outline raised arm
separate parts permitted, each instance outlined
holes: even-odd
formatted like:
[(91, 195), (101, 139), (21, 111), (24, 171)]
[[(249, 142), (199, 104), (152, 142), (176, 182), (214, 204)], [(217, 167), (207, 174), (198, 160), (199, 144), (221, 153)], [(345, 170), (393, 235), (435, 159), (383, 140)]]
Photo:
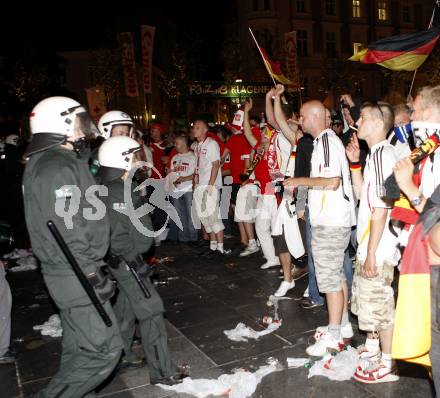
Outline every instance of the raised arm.
[(276, 122), (280, 128), (281, 132), (288, 140), (292, 147), (296, 145), (296, 133), (298, 129), (298, 125), (293, 123), (292, 127), (288, 124), (281, 106), (281, 97), (284, 91), (284, 86), (279, 83), (276, 87), (275, 97), (274, 104), (274, 113)]
[(362, 170), (360, 162), (360, 148), (356, 133), (355, 135), (354, 133), (348, 145), (347, 144), (346, 153), (347, 157), (350, 163), (350, 167), (353, 186), (353, 190), (357, 199), (359, 200), (363, 182)]
[(265, 111), (268, 124), (269, 124), (276, 129), (279, 130), (280, 128), (276, 121), (275, 117), (274, 112), (272, 101), (275, 96), (276, 90), (275, 92), (275, 88), (273, 88), (266, 94), (265, 107)]
[(257, 143), (258, 142), (252, 132), (249, 119), (249, 113), (252, 108), (253, 103), (251, 97), (249, 100), (245, 102), (244, 107), (244, 120), (243, 124), (244, 128), (244, 133), (247, 140), (253, 149)]

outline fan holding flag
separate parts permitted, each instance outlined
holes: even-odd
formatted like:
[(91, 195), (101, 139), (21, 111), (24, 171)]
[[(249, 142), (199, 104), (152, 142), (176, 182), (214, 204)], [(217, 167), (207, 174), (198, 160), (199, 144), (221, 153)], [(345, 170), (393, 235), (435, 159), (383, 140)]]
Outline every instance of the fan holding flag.
[[(408, 244), (404, 252), (400, 273), (399, 286), (399, 293), (396, 310), (395, 329), (392, 352), (394, 358), (401, 359), (431, 367), (437, 391), (440, 392), (440, 333), (437, 323), (437, 313), (431, 318), (431, 306), (438, 308), (437, 299), (438, 287), (438, 268), (430, 264), (429, 251), (429, 241), (423, 227), (423, 214), (410, 234)], [(425, 157), (414, 166), (409, 157), (398, 162), (394, 169), (394, 174), (401, 190), (410, 204), (416, 220), (421, 212), (426, 212), (429, 207), (427, 200), (440, 185), (440, 151), (438, 143), (432, 149), (430, 155)], [(440, 136), (440, 86), (423, 88), (416, 97), (413, 105), (412, 124), (416, 146), (421, 147), (424, 142)]]

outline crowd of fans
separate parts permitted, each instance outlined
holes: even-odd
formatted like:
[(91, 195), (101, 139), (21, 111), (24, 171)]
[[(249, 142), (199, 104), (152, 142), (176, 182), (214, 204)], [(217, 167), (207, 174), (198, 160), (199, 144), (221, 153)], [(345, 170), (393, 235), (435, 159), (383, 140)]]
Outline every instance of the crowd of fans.
[[(143, 148), (136, 155), (143, 165), (136, 174), (137, 183), (160, 179), (168, 198), (168, 208), (154, 208), (152, 216), (154, 230), (162, 233), (156, 237), (156, 245), (167, 239), (196, 247), (199, 255), (212, 262), (233, 256), (257, 256), (260, 251), (266, 261), (259, 266), (263, 270), (279, 266), (284, 278), (274, 295), (281, 298), (295, 287), (295, 281), (308, 275), (308, 289), (298, 297), (303, 308), (310, 309), (328, 304), (328, 325), (317, 326), (314, 343), (307, 348), (307, 354), (317, 357), (343, 349), (345, 341), (354, 335), (349, 316), (350, 311), (358, 317), (359, 329), (367, 333), (366, 341), (357, 351), (363, 360), (353, 378), (364, 383), (394, 382), (399, 378), (392, 355), (395, 314), (395, 281), (402, 258), (411, 254), (405, 249), (416, 237), (414, 233), (417, 222), (425, 224), (423, 235), (429, 241), (425, 259), (430, 265), (440, 264), (439, 215), (440, 150), (436, 146), (420, 161), (414, 165), (410, 155), (414, 149), (421, 148), (429, 137), (440, 134), (440, 86), (422, 88), (413, 101), (393, 106), (385, 102), (367, 102), (360, 104), (347, 94), (341, 95), (339, 109), (327, 109), (321, 101), (306, 101), (295, 113), (283, 102), (284, 86), (278, 85), (266, 94), (264, 119), (255, 115), (251, 98), (234, 115), (230, 124), (218, 125), (195, 119), (185, 131), (171, 132), (158, 123), (151, 125), (147, 135), (135, 130), (131, 118), (123, 112), (112, 111), (102, 117), (99, 126), (102, 139), (120, 135), (131, 135)], [(431, 266), (432, 337), (431, 356), (434, 382), (440, 392), (440, 339), (438, 311), (438, 268)], [(393, 175), (401, 193), (400, 200), (390, 200), (385, 184)], [(146, 184), (143, 190), (144, 201), (149, 201), (155, 184)], [(239, 233), (239, 245), (225, 244), (225, 237)], [(174, 208), (178, 218), (169, 217)]]

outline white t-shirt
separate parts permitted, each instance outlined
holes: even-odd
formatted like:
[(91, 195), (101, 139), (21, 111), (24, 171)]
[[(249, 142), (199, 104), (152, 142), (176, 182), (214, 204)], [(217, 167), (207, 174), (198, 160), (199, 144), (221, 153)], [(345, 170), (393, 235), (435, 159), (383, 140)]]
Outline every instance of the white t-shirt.
[[(366, 260), (370, 233), (370, 221), (373, 208), (378, 208), (391, 209), (391, 206), (382, 200), (384, 193), (384, 182), (393, 172), (393, 168), (398, 159), (395, 147), (385, 140), (371, 147), (370, 153), (367, 158), (363, 176), (364, 180), (361, 192), (358, 215), (357, 234), (358, 247), (357, 250), (357, 258), (362, 262)], [(386, 262), (390, 265), (397, 265), (400, 258), (400, 253), (398, 249), (398, 235), (394, 233), (390, 230), (390, 214), (391, 210), (389, 210), (387, 216), (385, 227), (376, 252), (376, 261), (379, 266)]]
[[(194, 174), (196, 165), (196, 159), (194, 154), (191, 150), (186, 153), (176, 153), (171, 160), (171, 169), (169, 174), (171, 182), (174, 182), (177, 178), (182, 177), (187, 177)], [(181, 183), (174, 187), (174, 192), (187, 192), (192, 190), (192, 181), (190, 180)]]
[[(208, 185), (210, 180), (212, 167), (212, 163), (216, 161), (220, 161), (220, 150), (219, 146), (216, 141), (208, 137), (207, 136), (203, 142), (198, 142), (196, 146), (194, 151), (196, 159), (196, 168), (195, 172), (196, 176), (196, 182), (198, 178), (198, 185)], [(222, 188), (221, 169), (220, 167), (214, 184), (217, 188)]]
[(339, 186), (335, 191), (329, 190), (309, 188), (308, 193), (308, 200), (310, 215), (310, 221), (312, 226), (352, 227), (356, 223), (355, 204), (348, 161), (346, 157), (344, 146), (334, 131), (330, 129), (325, 129), (314, 141), (314, 148), (311, 160), (311, 178), (319, 177), (330, 178), (339, 177), (341, 178)]

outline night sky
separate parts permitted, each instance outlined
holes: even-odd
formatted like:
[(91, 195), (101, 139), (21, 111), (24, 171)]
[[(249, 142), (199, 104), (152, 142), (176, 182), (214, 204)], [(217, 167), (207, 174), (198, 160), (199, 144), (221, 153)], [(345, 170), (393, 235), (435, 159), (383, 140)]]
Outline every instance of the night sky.
[(124, 31), (139, 31), (141, 23), (153, 25), (163, 15), (176, 25), (179, 35), (189, 32), (193, 35), (202, 37), (205, 44), (206, 58), (210, 76), (204, 77), (218, 77), (221, 72), (221, 46), (223, 39), (222, 23), (234, 13), (232, 6), (237, 2), (232, 0), (188, 1), (159, 1), (137, 2), (123, 1), (123, 6), (119, 7), (114, 3), (107, 2), (102, 11), (98, 9), (91, 9), (84, 4), (61, 2), (53, 3), (59, 5), (60, 10), (46, 6), (49, 11), (34, 10), (22, 2), (24, 10), (18, 11), (2, 12), (0, 19), (0, 56), (7, 58), (16, 57), (31, 50), (50, 55), (59, 51), (96, 49), (102, 47), (116, 47), (116, 33)]

